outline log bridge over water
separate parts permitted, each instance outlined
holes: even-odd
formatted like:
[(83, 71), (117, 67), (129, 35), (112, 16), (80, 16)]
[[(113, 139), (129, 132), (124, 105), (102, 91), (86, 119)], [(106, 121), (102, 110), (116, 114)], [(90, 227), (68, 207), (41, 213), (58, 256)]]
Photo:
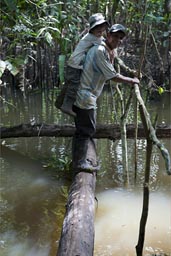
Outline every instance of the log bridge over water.
[[(75, 174), (71, 185), (63, 224), (58, 249), (57, 256), (93, 256), (94, 246), (94, 226), (95, 204), (95, 195), (96, 173), (80, 172)], [(1, 127), (0, 129), (1, 139), (22, 137), (52, 136), (57, 137), (72, 137), (75, 131), (75, 127), (71, 125), (66, 125), (28, 124), (22, 124), (14, 127)], [(116, 140), (121, 138), (120, 128), (119, 125), (97, 125), (97, 128), (95, 138), (107, 138), (112, 140)], [(171, 125), (158, 125), (156, 128), (156, 135), (160, 138), (171, 138)], [(87, 159), (89, 159), (96, 165), (97, 160), (96, 157), (96, 151), (95, 144), (90, 141), (89, 144), (87, 154)], [(127, 138), (134, 138), (135, 130), (134, 125), (130, 124), (127, 127)], [(139, 124), (137, 138), (145, 138), (145, 132), (143, 126)]]
[[(26, 124), (22, 124), (11, 127), (0, 127), (0, 135), (1, 139), (11, 138), (24, 137), (45, 137), (43, 136), (52, 137), (73, 137), (73, 136), (75, 132), (75, 126), (73, 125), (68, 124), (64, 125), (50, 124), (39, 123), (41, 124), (33, 124), (30, 123)], [(116, 140), (121, 139), (121, 132), (120, 125), (114, 124), (98, 124), (96, 128), (96, 133), (94, 137), (98, 139), (103, 138), (111, 139), (112, 140)], [(159, 138), (171, 138), (171, 125), (161, 124), (156, 126), (155, 130), (156, 132), (156, 136)], [(131, 124), (127, 124), (126, 126), (126, 130), (127, 138), (131, 139), (135, 137), (135, 125)], [(137, 138), (146, 138), (145, 130), (144, 129), (143, 125), (139, 125), (138, 128)]]

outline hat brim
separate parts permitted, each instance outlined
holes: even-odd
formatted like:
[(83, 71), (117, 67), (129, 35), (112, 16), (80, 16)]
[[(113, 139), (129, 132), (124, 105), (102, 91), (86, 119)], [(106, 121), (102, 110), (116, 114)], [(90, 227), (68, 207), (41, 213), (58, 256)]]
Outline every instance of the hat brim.
[(99, 25), (101, 25), (105, 23), (106, 23), (108, 27), (109, 25), (108, 21), (104, 20), (100, 20), (102, 21), (98, 21), (92, 25), (89, 29), (89, 31), (93, 29), (95, 27)]
[(112, 31), (109, 32), (112, 33), (121, 32), (125, 34), (126, 36), (126, 32), (124, 30), (120, 29), (116, 29)]

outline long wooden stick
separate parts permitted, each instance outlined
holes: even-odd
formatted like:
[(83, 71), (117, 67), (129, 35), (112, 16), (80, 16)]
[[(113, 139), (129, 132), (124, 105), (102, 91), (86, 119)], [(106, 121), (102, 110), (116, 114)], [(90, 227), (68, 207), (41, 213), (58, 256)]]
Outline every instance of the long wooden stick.
[(155, 132), (155, 130), (152, 125), (151, 122), (150, 118), (140, 94), (139, 87), (136, 83), (135, 85), (135, 92), (137, 99), (139, 103), (139, 107), (141, 119), (144, 126), (145, 131), (147, 140), (147, 148), (146, 161), (145, 180), (144, 184), (143, 205), (142, 214), (141, 216), (139, 234), (138, 242), (136, 246), (136, 250), (137, 256), (142, 256), (144, 243), (146, 223), (148, 215), (149, 197), (149, 186), (150, 168), (150, 164), (152, 151), (153, 143), (158, 146), (160, 150), (163, 157), (164, 157), (165, 161), (166, 170), (168, 175), (171, 175), (171, 169), (170, 156), (167, 149), (163, 146), (157, 138)]
[[(139, 104), (137, 98), (135, 98), (135, 127), (136, 127), (135, 129), (135, 133), (134, 150), (135, 154), (134, 158), (135, 172), (135, 180), (136, 182), (137, 170), (137, 143), (138, 127), (138, 112)], [(142, 66), (143, 64), (146, 51), (147, 44), (147, 40), (148, 26), (146, 26), (144, 38), (144, 43), (142, 52), (139, 66), (138, 72), (138, 76), (140, 79), (141, 75)]]
[(142, 119), (143, 125), (146, 125), (149, 132), (150, 139), (152, 140), (153, 144), (157, 145), (165, 161), (166, 170), (168, 175), (171, 175), (171, 161), (170, 156), (168, 151), (164, 146), (158, 139), (156, 136), (156, 134), (155, 130), (152, 125), (150, 118), (150, 116), (145, 106), (141, 96), (140, 94), (139, 87), (136, 83), (135, 85), (135, 93), (137, 98), (139, 102), (139, 106), (140, 114)]
[(149, 184), (150, 170), (150, 166), (152, 151), (152, 146), (153, 148), (152, 142), (149, 138), (147, 141), (146, 162), (145, 175), (145, 180), (143, 188), (143, 203), (142, 214), (141, 216), (139, 234), (138, 243), (136, 246), (136, 250), (137, 256), (142, 256), (143, 250), (144, 241), (145, 237), (145, 231), (148, 214), (149, 202)]

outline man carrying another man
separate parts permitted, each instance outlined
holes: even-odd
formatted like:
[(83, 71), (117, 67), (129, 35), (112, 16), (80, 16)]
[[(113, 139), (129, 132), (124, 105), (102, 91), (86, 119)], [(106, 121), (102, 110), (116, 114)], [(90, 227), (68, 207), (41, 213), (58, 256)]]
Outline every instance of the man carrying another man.
[[(117, 73), (113, 65), (114, 51), (120, 44), (122, 40), (126, 35), (126, 31), (125, 27), (120, 24), (115, 24), (109, 29), (107, 33), (106, 40), (99, 45), (95, 45), (91, 47), (87, 53), (85, 60), (84, 65), (81, 76), (80, 85), (77, 92), (76, 100), (73, 107), (73, 111), (76, 113), (75, 120), (76, 131), (73, 140), (73, 169), (80, 171), (96, 171), (98, 166), (93, 166), (93, 164), (86, 158), (89, 140), (93, 140), (93, 137), (96, 131), (96, 103), (97, 99), (101, 94), (106, 81), (111, 80), (115, 82), (124, 83), (132, 86), (134, 83), (139, 84), (139, 78), (133, 78), (121, 75), (122, 74)], [(80, 156), (78, 158), (78, 151)]]

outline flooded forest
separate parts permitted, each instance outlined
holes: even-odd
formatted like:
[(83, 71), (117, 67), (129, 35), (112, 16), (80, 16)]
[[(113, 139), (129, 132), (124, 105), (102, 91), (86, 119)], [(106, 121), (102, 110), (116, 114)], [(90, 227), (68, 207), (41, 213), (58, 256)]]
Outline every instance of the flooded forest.
[[(55, 0), (4, 0), (0, 6), (1, 23), (0, 38), (0, 130), (1, 138), (0, 161), (0, 256), (157, 256), (171, 256), (171, 0), (135, 0), (131, 1), (105, 0), (92, 1), (68, 0), (61, 1)], [(89, 30), (89, 17), (95, 13), (102, 13), (109, 25), (120, 24), (126, 27), (126, 35), (118, 48), (118, 55), (126, 67), (135, 71), (140, 80), (140, 84), (135, 84), (131, 87), (121, 84), (107, 81), (101, 94), (97, 101), (97, 125), (94, 139), (96, 147), (88, 152), (89, 156), (98, 160), (100, 168), (96, 173), (80, 172), (75, 174), (72, 168), (72, 141), (75, 131), (74, 118), (56, 108), (55, 103), (65, 85), (65, 79), (67, 62), (79, 41)], [(127, 70), (117, 66), (119, 74), (126, 75)]]

